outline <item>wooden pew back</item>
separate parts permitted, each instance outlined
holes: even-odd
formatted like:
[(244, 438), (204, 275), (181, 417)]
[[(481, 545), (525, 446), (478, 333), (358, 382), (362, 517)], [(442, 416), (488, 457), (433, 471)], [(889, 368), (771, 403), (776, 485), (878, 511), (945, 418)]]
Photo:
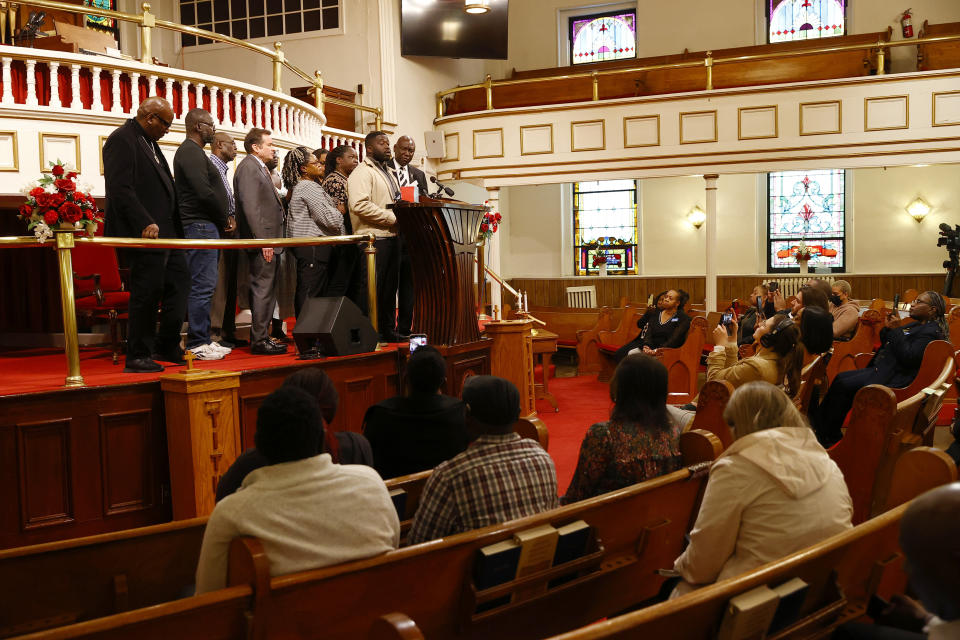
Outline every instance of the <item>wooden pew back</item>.
[(701, 389), (698, 398), (697, 409), (689, 428), (707, 431), (714, 434), (720, 441), (724, 450), (731, 445), (734, 439), (732, 431), (729, 426), (723, 418), (723, 413), (735, 388), (728, 382), (722, 380), (707, 381)]
[[(922, 71), (960, 67), (960, 40), (926, 43), (918, 45), (917, 58), (917, 69)], [(960, 34), (960, 22), (937, 24), (930, 24), (925, 20), (919, 33), (919, 37), (933, 37)]]
[(599, 354), (599, 334), (615, 328), (621, 317), (624, 309), (620, 308), (605, 307), (600, 310), (596, 324), (585, 331), (577, 331), (578, 375), (597, 373), (601, 370), (601, 358)]
[(535, 307), (530, 308), (529, 314), (546, 323), (545, 329), (558, 335), (558, 347), (576, 346), (578, 339), (578, 333), (586, 331), (597, 325), (603, 311), (599, 308), (545, 307)]
[(683, 346), (676, 348), (660, 348), (658, 357), (668, 370), (668, 402), (672, 404), (683, 404), (691, 402), (697, 393), (697, 381), (701, 355), (703, 347), (707, 340), (707, 321), (703, 318), (692, 318), (688, 333)]
[(934, 340), (929, 343), (925, 349), (919, 372), (911, 384), (904, 388), (892, 388), (899, 402), (912, 397), (924, 389), (933, 385), (939, 380), (943, 382), (953, 379), (954, 367), (954, 347), (948, 342), (944, 340)]
[(850, 341), (837, 341), (833, 343), (832, 355), (826, 371), (828, 383), (832, 382), (837, 373), (857, 368), (854, 361), (855, 356), (861, 353), (872, 352), (876, 341), (879, 330), (882, 326), (881, 312), (874, 309), (870, 309), (864, 312), (861, 316), (857, 330)]
[(810, 413), (814, 388), (826, 388), (826, 372), (832, 355), (828, 353), (815, 356), (813, 360), (803, 368), (800, 379), (800, 386), (793, 400), (799, 411), (806, 416)]

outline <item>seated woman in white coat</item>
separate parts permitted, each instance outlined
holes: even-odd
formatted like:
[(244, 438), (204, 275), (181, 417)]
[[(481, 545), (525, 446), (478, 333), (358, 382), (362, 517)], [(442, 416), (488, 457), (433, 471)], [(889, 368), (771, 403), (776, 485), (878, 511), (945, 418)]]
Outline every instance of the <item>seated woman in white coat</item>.
[(736, 440), (718, 459), (712, 467), (703, 500), (687, 548), (673, 566), (683, 579), (670, 597), (676, 597), (697, 588), (738, 575), (812, 545), (851, 527), (852, 503), (841, 471), (818, 442), (813, 431), (785, 393), (768, 382), (754, 381), (737, 388), (726, 407), (724, 418), (733, 430)]

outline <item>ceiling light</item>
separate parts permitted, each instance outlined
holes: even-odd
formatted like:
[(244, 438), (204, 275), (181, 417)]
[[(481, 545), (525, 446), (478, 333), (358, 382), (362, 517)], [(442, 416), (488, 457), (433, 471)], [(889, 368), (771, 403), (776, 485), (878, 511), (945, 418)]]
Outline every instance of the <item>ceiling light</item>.
[(465, 4), (464, 11), (469, 14), (482, 14), (490, 11), (490, 0), (465, 0)]

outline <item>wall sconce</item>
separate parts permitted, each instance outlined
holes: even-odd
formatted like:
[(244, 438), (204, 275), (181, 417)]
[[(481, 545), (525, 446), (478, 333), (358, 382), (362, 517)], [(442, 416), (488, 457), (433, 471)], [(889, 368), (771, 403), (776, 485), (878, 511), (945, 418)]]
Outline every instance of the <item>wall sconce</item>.
[(931, 206), (919, 196), (904, 208), (917, 223), (921, 223), (925, 217), (930, 213)]
[(464, 11), (469, 14), (482, 14), (490, 11), (489, 0), (465, 0), (465, 4)]
[(706, 220), (706, 215), (702, 208), (697, 204), (687, 215), (687, 219), (689, 223), (697, 229), (698, 229), (703, 225)]

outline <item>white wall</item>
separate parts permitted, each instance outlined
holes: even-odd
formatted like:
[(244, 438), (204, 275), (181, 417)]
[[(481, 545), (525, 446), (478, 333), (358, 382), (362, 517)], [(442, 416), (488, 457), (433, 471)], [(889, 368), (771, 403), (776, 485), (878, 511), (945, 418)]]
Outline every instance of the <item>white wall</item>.
[[(864, 169), (852, 170), (848, 232), (849, 272), (860, 274), (923, 273), (938, 272), (947, 253), (936, 245), (939, 223), (960, 224), (960, 164), (938, 166)], [(570, 274), (573, 255), (566, 238), (572, 213), (561, 196), (570, 184), (539, 186), (501, 188), (501, 211), (504, 216), (501, 267), (505, 277), (560, 277)], [(644, 179), (640, 187), (641, 217), (640, 275), (702, 275), (704, 271), (705, 229), (693, 229), (684, 216), (695, 205), (705, 206), (704, 181), (699, 177)], [(766, 210), (761, 181), (756, 174), (721, 175), (718, 184), (719, 213), (718, 238), (721, 249), (718, 256), (718, 270), (723, 276), (766, 272), (764, 215)], [(903, 209), (919, 194), (933, 207), (931, 214), (919, 225)]]

